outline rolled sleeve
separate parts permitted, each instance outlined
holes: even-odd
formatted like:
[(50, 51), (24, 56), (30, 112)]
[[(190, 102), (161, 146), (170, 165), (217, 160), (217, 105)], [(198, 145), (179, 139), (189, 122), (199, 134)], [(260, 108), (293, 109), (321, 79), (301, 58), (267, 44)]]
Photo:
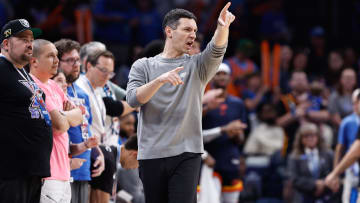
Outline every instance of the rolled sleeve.
[(200, 66), (199, 71), (199, 76), (201, 80), (205, 83), (209, 82), (216, 73), (217, 70), (223, 59), (225, 52), (226, 52), (227, 44), (226, 44), (222, 46), (217, 46), (214, 44), (214, 40), (212, 39), (208, 44), (206, 48), (199, 56), (199, 62)]

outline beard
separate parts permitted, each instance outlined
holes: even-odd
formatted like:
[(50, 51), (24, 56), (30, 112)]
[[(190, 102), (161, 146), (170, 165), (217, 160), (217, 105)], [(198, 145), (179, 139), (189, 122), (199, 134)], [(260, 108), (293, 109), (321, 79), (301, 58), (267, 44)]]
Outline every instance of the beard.
[(70, 74), (65, 74), (66, 81), (68, 84), (72, 84), (74, 82), (79, 78), (80, 74), (80, 72), (78, 75), (74, 76), (73, 74), (69, 73)]
[[(23, 53), (19, 55), (14, 54), (12, 43), (10, 43), (10, 48), (9, 55), (13, 61), (14, 61), (18, 64), (23, 65), (23, 66), (29, 63), (32, 56), (31, 54), (31, 56), (24, 53)], [(31, 50), (31, 48), (29, 48), (25, 51)]]
[(131, 135), (127, 135), (129, 134), (125, 131), (121, 129), (120, 128), (120, 133), (119, 133), (121, 137), (125, 138), (129, 138), (130, 136)]

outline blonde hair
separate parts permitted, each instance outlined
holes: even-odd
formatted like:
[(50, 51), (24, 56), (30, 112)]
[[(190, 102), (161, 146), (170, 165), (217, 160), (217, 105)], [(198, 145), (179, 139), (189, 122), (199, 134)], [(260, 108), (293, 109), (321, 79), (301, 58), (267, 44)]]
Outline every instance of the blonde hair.
[(296, 134), (294, 145), (292, 153), (294, 156), (298, 156), (302, 154), (304, 154), (305, 150), (304, 151), (305, 147), (302, 142), (302, 139), (306, 134), (313, 133), (317, 136), (318, 140), (317, 145), (318, 150), (321, 151), (325, 150), (325, 143), (320, 131), (319, 127), (316, 124), (308, 122), (309, 123), (305, 123), (300, 126), (297, 131)]

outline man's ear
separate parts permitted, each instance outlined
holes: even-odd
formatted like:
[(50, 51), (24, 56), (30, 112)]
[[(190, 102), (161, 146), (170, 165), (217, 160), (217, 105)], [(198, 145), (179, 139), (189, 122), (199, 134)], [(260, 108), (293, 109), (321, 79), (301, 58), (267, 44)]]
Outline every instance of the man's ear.
[(11, 39), (4, 39), (1, 45), (2, 49), (6, 50), (7, 52), (9, 48), (9, 40)]
[(88, 72), (90, 70), (88, 69), (92, 67), (92, 66), (90, 62), (88, 61), (86, 61), (85, 70), (85, 72)]
[(171, 27), (167, 26), (165, 27), (165, 31), (167, 38), (172, 38), (172, 33), (173, 29)]

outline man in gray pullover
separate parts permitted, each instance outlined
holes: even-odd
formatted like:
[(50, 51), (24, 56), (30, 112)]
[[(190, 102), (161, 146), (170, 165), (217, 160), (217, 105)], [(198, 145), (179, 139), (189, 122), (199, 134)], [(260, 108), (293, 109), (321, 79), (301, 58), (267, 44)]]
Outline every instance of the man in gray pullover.
[(217, 28), (213, 37), (204, 51), (199, 54), (190, 56), (188, 54), (195, 40), (197, 31), (196, 18), (191, 12), (181, 9), (173, 9), (166, 14), (163, 21), (163, 30), (166, 37), (164, 51), (154, 57), (138, 59), (132, 66), (129, 76), (129, 80), (127, 88), (127, 101), (131, 107), (141, 107), (139, 117), (138, 129), (139, 149), (138, 153), (140, 177), (143, 183), (146, 203), (191, 203), (196, 202), (196, 186), (198, 182), (201, 159), (200, 155), (203, 151), (202, 129), (201, 125), (202, 105), (202, 98), (206, 84), (216, 73), (218, 67), (222, 61), (226, 49), (230, 25), (236, 17), (228, 11), (230, 4), (228, 2), (219, 15)]

